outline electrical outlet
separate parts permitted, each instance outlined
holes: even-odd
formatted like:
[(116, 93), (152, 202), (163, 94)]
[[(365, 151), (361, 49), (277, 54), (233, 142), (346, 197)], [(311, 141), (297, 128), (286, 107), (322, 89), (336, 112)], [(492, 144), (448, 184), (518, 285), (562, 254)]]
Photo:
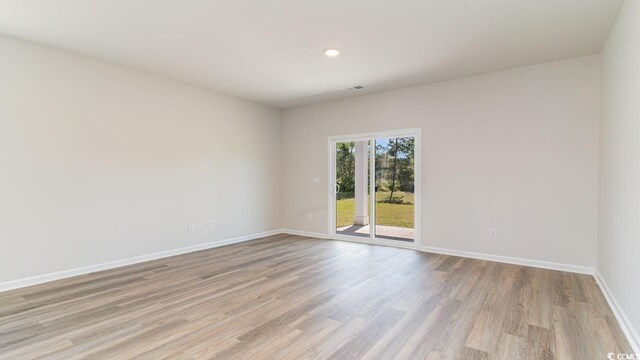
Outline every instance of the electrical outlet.
[(307, 220), (312, 220), (313, 218), (313, 217), (312, 213), (308, 213), (307, 216)]
[(315, 184), (319, 184), (320, 182), (320, 177), (314, 177), (313, 181)]
[(208, 222), (208, 228), (211, 229), (214, 227), (214, 222), (211, 218)]
[(496, 238), (497, 236), (497, 229), (495, 228), (490, 228), (489, 231), (489, 236), (493, 238)]
[(188, 232), (195, 232), (195, 223), (189, 223), (188, 226)]

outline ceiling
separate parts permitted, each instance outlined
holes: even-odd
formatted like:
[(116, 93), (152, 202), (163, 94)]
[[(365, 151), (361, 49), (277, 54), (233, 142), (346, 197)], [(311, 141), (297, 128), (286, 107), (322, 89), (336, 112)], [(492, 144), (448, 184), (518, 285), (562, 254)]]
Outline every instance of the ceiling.
[[(44, 0), (0, 0), (0, 33), (77, 53), (281, 108), (285, 108), (344, 97), (467, 76), (599, 52), (621, 4), (621, 0)], [(343, 51), (337, 58), (325, 57), (323, 48), (337, 47)], [(353, 92), (343, 89), (364, 84), (367, 89)]]

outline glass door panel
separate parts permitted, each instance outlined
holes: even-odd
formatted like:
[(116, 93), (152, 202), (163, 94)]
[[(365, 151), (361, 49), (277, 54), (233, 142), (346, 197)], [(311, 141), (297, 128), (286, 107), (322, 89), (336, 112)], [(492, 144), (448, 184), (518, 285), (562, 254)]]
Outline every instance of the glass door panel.
[(370, 191), (370, 163), (371, 141), (366, 140), (358, 141), (344, 141), (335, 143), (335, 226), (336, 234), (366, 238), (370, 238), (370, 211), (369, 207)]
[(407, 137), (375, 137), (375, 238), (380, 239), (393, 240), (413, 243), (415, 239), (414, 213), (415, 166), (415, 139), (412, 135)]

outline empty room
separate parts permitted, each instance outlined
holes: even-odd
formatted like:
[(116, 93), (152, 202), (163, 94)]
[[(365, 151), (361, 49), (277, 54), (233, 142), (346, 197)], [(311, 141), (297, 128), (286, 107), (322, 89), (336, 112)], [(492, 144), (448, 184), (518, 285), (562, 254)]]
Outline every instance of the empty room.
[(640, 360), (640, 0), (210, 0), (0, 0), (0, 359), (448, 359)]

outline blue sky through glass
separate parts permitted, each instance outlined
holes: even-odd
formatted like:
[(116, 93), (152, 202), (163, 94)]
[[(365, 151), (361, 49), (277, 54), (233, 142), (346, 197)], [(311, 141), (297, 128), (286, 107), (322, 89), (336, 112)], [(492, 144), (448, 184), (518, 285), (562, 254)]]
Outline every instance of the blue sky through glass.
[(375, 138), (376, 146), (381, 145), (384, 147), (387, 147), (389, 143), (390, 139), (391, 138)]
[[(376, 152), (377, 155), (381, 155), (385, 153), (387, 150), (390, 144), (391, 140), (396, 139), (396, 138), (392, 137), (390, 138), (375, 138)], [(407, 154), (401, 152), (399, 153), (398, 154), (398, 158), (406, 158)], [(379, 149), (378, 146), (382, 146), (382, 149)], [(398, 138), (399, 139), (403, 139), (406, 137), (400, 137), (402, 138)]]

